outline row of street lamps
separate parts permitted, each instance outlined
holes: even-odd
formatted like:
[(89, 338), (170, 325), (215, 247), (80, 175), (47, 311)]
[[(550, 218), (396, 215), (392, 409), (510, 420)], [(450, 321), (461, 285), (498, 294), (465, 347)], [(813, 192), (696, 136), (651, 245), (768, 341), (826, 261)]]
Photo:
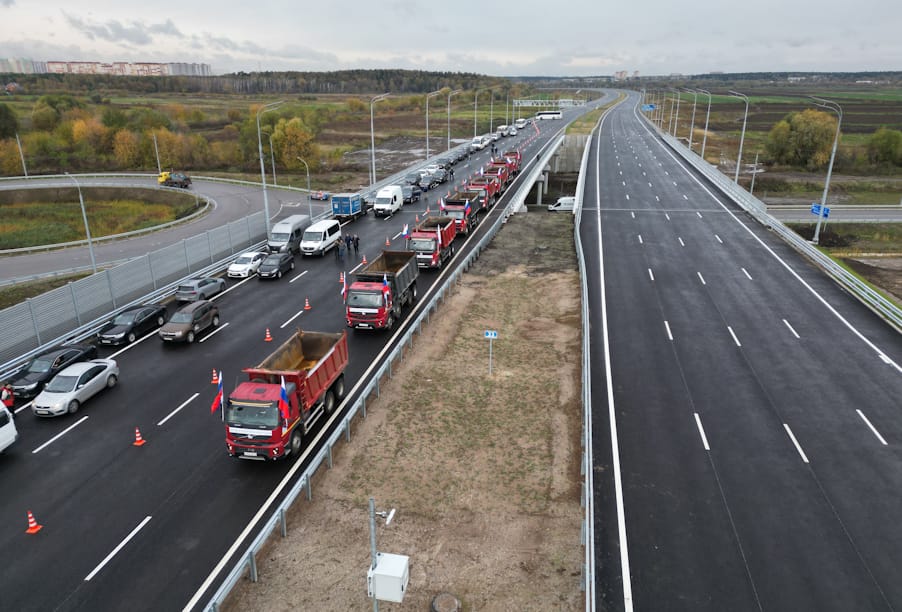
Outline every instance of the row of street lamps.
[[(838, 103), (818, 97), (810, 96), (817, 106), (830, 110), (837, 114), (837, 125), (833, 143), (818, 215), (818, 219), (812, 240), (812, 244), (818, 244), (821, 225), (826, 213), (826, 202), (841, 129), (843, 115), (842, 108)], [(708, 96), (708, 104), (705, 122), (704, 137), (700, 156), (704, 159), (711, 105), (711, 93), (705, 90), (685, 88), (681, 89), (669, 88), (669, 92), (677, 93), (675, 106), (671, 96), (671, 114), (667, 132), (676, 138), (678, 132), (679, 104), (682, 92), (693, 93), (693, 108), (688, 143), (688, 149), (692, 151), (697, 94), (702, 93)], [(729, 89), (728, 96), (742, 100), (745, 104), (743, 122), (734, 176), (734, 184), (738, 184), (738, 180), (740, 171), (749, 106), (749, 96)], [(665, 92), (661, 91), (663, 101), (654, 108), (659, 112), (652, 116), (652, 121), (657, 123), (660, 129), (663, 129), (663, 119), (666, 100)], [(656, 97), (652, 93), (652, 100), (657, 101)], [(674, 105), (676, 109), (674, 114)]]

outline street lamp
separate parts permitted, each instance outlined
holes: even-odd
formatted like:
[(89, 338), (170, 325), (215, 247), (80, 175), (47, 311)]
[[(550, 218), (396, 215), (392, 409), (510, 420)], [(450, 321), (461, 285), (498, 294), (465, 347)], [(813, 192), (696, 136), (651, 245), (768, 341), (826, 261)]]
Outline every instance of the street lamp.
[(97, 269), (93, 246), (83, 198), (80, 186), (76, 179), (67, 172), (64, 174), (75, 183), (78, 193), (81, 210), (87, 238), (93, 273), (97, 274)]
[[(475, 138), (477, 135), (477, 119), (478, 99), (478, 95), (479, 91), (476, 89), (474, 96), (474, 128), (473, 137)], [(450, 144), (449, 147), (450, 149)]]
[(843, 115), (841, 106), (837, 103), (829, 100), (813, 97), (817, 106), (834, 111), (838, 116), (837, 126), (826, 178), (820, 206), (820, 210), (814, 236), (812, 241), (815, 245), (818, 244), (821, 224), (824, 217), (826, 201), (827, 196), (840, 133), (842, 117)]
[(258, 135), (258, 150), (261, 172), (261, 179), (264, 199), (265, 225), (266, 235), (269, 236), (270, 230), (270, 220), (269, 211), (264, 162), (263, 157), (262, 140), (260, 122), (260, 116), (264, 113), (274, 109), (284, 103), (284, 101), (277, 101), (260, 107), (256, 114), (256, 124)]
[(312, 205), (311, 196), (311, 191), (310, 178), (309, 167), (306, 161), (297, 155), (297, 159), (303, 163), (304, 163), (306, 171), (307, 186), (308, 198), (308, 207), (310, 220), (312, 221), (313, 217)]
[(158, 170), (158, 174), (161, 174), (162, 172), (159, 153), (156, 133), (154, 131), (152, 134), (153, 138), (155, 153), (157, 164)]
[(681, 94), (678, 89), (674, 89), (674, 91), (677, 95), (676, 112), (672, 135), (678, 140), (678, 125), (679, 111), (681, 99)]
[(24, 177), (28, 179), (26, 164), (23, 151), (19, 137), (18, 132), (16, 132), (16, 140), (18, 148), (23, 169)]
[(703, 161), (704, 159), (706, 143), (708, 132), (708, 124), (710, 115), (711, 103), (711, 94), (708, 90), (699, 89), (698, 91), (707, 95), (708, 99), (703, 141), (701, 152), (701, 157)]
[(448, 96), (447, 109), (447, 150), (450, 150), (451, 146), (450, 144), (451, 138), (451, 127), (450, 123), (451, 111), (451, 97), (456, 94), (460, 93), (464, 90), (458, 89), (453, 91), (449, 92)]
[(276, 174), (276, 170), (274, 156), (274, 151), (272, 138), (272, 134), (268, 134), (270, 146), (271, 158), (272, 169), (273, 177), (273, 184), (277, 186)]
[(429, 99), (443, 92), (445, 90), (441, 89), (427, 94), (426, 97), (426, 159), (428, 160), (430, 156), (429, 135)]
[(692, 139), (694, 132), (694, 121), (696, 110), (697, 97), (698, 93), (696, 90), (688, 89), (690, 90), (686, 90), (693, 95), (693, 104), (690, 125), (690, 129), (688, 145), (689, 150), (691, 151), (692, 143)]
[(734, 179), (734, 183), (738, 184), (738, 180), (741, 164), (742, 151), (744, 142), (744, 137), (746, 126), (748, 111), (749, 101), (748, 97), (740, 93), (733, 91), (729, 91), (729, 93), (732, 97), (736, 97), (745, 101), (745, 111), (737, 161)]
[(374, 127), (374, 104), (387, 98), (391, 93), (387, 92), (386, 93), (373, 97), (370, 104), (371, 112), (371, 158), (372, 172), (371, 185), (375, 184), (376, 180), (375, 159)]

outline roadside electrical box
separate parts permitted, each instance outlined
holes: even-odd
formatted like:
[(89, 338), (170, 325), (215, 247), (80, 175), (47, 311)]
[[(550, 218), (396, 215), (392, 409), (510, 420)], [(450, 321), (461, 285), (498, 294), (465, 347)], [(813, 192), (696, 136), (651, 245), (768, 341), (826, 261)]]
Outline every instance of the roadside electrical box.
[(378, 600), (399, 603), (403, 602), (403, 598), (407, 588), (409, 579), (409, 557), (405, 555), (400, 555), (385, 553), (377, 553), (376, 568), (369, 568), (367, 575), (368, 597), (374, 597)]

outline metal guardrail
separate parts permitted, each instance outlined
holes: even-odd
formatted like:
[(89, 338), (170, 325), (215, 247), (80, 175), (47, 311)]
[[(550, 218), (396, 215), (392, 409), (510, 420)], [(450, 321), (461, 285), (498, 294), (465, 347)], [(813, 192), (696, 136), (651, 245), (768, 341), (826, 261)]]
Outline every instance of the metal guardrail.
[(764, 226), (777, 234), (787, 243), (818, 266), (872, 310), (880, 315), (898, 330), (902, 332), (902, 309), (859, 278), (838, 264), (806, 240), (801, 237), (767, 212), (766, 205), (740, 186), (736, 184), (697, 154), (691, 151), (676, 139), (667, 133), (662, 131), (642, 113), (637, 113), (665, 143), (719, 190)]
[[(414, 334), (421, 335), (423, 323), (428, 323), (432, 314), (444, 300), (500, 229), (512, 213), (514, 203), (522, 191), (528, 192), (533, 183), (527, 180), (482, 237), (412, 321), (396, 345), (360, 392), (358, 398), (349, 408), (341, 423), (325, 441), (322, 447), (279, 505), (262, 524), (257, 534), (240, 555), (235, 564), (202, 609), (216, 612), (246, 571), (255, 583), (257, 578), (256, 555), (278, 526), (282, 537), (287, 537), (286, 511), (301, 493), (305, 492), (308, 502), (312, 497), (311, 479), (324, 461), (332, 468), (332, 449), (343, 435), (349, 443), (351, 421), (359, 414), (366, 418), (366, 401), (374, 393), (378, 399), (380, 392), (380, 381), (386, 375), (391, 379), (394, 362), (403, 360), (405, 347), (412, 347)], [(562, 141), (563, 137), (548, 147), (538, 166), (543, 168)], [(328, 428), (333, 424), (330, 420), (324, 427)]]

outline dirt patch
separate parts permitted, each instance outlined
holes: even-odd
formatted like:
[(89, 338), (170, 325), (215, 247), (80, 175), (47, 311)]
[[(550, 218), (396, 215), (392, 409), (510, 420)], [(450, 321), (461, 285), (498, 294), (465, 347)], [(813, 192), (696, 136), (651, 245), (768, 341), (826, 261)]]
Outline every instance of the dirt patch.
[[(572, 216), (535, 211), (512, 218), (419, 335), (390, 380), (383, 382), (381, 398), (368, 403), (368, 418), (356, 419), (351, 444), (337, 445), (333, 470), (322, 469), (313, 481), (313, 502), (299, 501), (289, 513), (289, 537), (275, 542), (259, 557), (259, 583), (241, 582), (224, 610), (367, 610), (365, 575), (369, 562), (368, 497), (374, 496), (379, 509), (398, 508), (392, 524), (378, 523), (378, 550), (411, 556), (410, 587), (403, 604), (379, 604), (382, 610), (428, 610), (433, 597), (443, 592), (453, 593), (467, 610), (573, 610), (582, 607), (580, 527), (581, 448), (579, 280), (574, 252)], [(493, 345), (493, 376), (488, 376), (488, 347), (483, 330), (497, 329), (500, 337)]]
[(844, 258), (843, 261), (854, 271), (879, 288), (892, 295), (896, 302), (902, 305), (902, 257), (880, 257), (878, 258)]

